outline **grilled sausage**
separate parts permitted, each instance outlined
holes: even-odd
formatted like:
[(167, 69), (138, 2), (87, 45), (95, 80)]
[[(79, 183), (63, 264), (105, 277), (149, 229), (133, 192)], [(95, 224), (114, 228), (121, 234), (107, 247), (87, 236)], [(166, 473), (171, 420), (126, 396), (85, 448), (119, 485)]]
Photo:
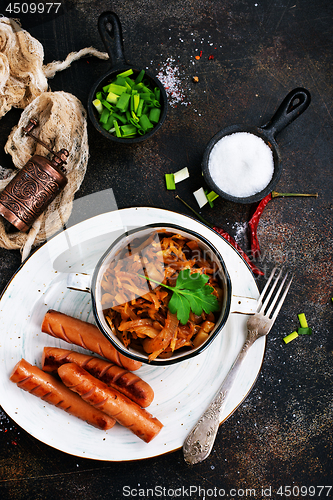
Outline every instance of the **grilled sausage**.
[(135, 374), (109, 362), (96, 357), (83, 354), (70, 350), (62, 349), (54, 347), (45, 347), (43, 352), (42, 365), (43, 370), (49, 372), (54, 372), (63, 364), (72, 362), (83, 368), (92, 375), (122, 393), (142, 407), (146, 407), (150, 405), (154, 397), (153, 389), (148, 384)]
[(87, 371), (73, 363), (67, 363), (59, 367), (58, 373), (65, 385), (82, 397), (84, 401), (88, 402), (94, 407), (98, 408), (113, 418), (119, 423), (130, 430), (136, 435), (144, 441), (148, 443), (159, 433), (163, 425), (160, 421), (126, 397), (114, 389), (107, 386), (106, 384), (92, 376)]
[(18, 387), (29, 392), (34, 395), (51, 404), (64, 410), (70, 414), (79, 418), (85, 421), (93, 426), (103, 430), (107, 430), (113, 427), (115, 420), (111, 417), (98, 409), (93, 407), (84, 401), (70, 390), (62, 383), (49, 374), (44, 372), (36, 366), (32, 365), (22, 358), (15, 366), (10, 376), (10, 380), (18, 385)]
[(118, 352), (113, 346), (99, 330), (95, 325), (83, 321), (54, 310), (49, 310), (44, 317), (41, 328), (43, 333), (47, 333), (54, 337), (59, 338), (71, 344), (75, 344), (93, 352), (128, 370), (134, 371), (141, 367), (142, 363), (126, 357)]

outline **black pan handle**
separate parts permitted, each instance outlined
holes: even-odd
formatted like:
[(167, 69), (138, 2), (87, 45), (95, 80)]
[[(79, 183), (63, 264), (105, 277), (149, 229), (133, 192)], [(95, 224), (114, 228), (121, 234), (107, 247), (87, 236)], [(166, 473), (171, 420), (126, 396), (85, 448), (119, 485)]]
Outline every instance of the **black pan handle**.
[(309, 90), (302, 88), (296, 88), (289, 93), (282, 102), (269, 122), (260, 127), (271, 134), (275, 137), (279, 133), (306, 110), (311, 101), (311, 96)]
[(116, 14), (110, 11), (111, 12), (105, 12), (100, 15), (98, 21), (98, 29), (102, 40), (107, 51), (109, 55), (112, 67), (117, 66), (126, 66), (127, 64), (124, 54), (122, 31), (120, 20)]

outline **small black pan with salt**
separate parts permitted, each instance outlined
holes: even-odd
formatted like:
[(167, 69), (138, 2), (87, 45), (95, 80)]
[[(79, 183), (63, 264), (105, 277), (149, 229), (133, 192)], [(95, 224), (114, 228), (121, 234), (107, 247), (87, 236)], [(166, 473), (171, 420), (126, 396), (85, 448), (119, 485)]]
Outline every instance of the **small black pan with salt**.
[(236, 125), (230, 126), (217, 133), (209, 142), (203, 156), (202, 167), (204, 178), (210, 188), (222, 197), (228, 200), (240, 203), (253, 203), (259, 201), (272, 191), (280, 178), (282, 167), (279, 149), (275, 139), (279, 133), (306, 110), (312, 100), (309, 91), (303, 88), (296, 88), (289, 93), (282, 102), (273, 116), (266, 124), (259, 127)]

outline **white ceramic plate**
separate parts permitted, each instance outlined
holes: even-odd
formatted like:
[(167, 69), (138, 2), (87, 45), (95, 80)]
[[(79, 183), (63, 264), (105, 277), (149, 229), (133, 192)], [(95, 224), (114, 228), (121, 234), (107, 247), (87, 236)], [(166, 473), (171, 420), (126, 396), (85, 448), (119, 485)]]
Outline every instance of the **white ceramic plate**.
[[(134, 460), (157, 456), (181, 447), (187, 434), (205, 409), (234, 361), (245, 339), (247, 315), (241, 314), (231, 314), (225, 327), (216, 340), (200, 355), (182, 363), (161, 367), (145, 365), (136, 372), (154, 388), (155, 398), (148, 410), (164, 424), (163, 431), (148, 445), (119, 425), (107, 432), (98, 430), (20, 389), (9, 380), (10, 373), (17, 362), (23, 357), (29, 362), (41, 366), (41, 357), (44, 346), (53, 346), (76, 349), (75, 347), (41, 332), (40, 327), (43, 318), (48, 309), (52, 308), (93, 323), (90, 294), (66, 289), (67, 272), (90, 272), (109, 245), (125, 229), (157, 222), (174, 223), (197, 231), (210, 240), (221, 252), (231, 278), (234, 295), (257, 298), (259, 294), (253, 275), (239, 254), (215, 232), (189, 217), (161, 209), (145, 208), (124, 209), (99, 215), (78, 224), (57, 235), (34, 253), (22, 266), (9, 283), (0, 300), (0, 402), (5, 412), (20, 426), (37, 439), (57, 449), (73, 455), (99, 460), (118, 461)], [(265, 339), (261, 338), (252, 346), (225, 406), (221, 422), (227, 418), (243, 400), (253, 385), (261, 368), (265, 347)]]

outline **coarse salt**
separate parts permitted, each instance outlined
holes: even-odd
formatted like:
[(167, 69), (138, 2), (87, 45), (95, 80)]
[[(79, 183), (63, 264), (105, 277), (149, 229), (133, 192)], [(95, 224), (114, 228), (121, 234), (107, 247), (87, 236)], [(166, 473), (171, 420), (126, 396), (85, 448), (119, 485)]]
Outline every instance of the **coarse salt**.
[(212, 179), (219, 188), (228, 195), (236, 197), (249, 197), (263, 190), (269, 183), (273, 177), (274, 169), (274, 161), (272, 152), (270, 148), (263, 139), (251, 133), (245, 132), (237, 132), (226, 136), (221, 139), (215, 144), (210, 153), (208, 161), (208, 168)]
[(168, 99), (168, 101), (171, 107), (175, 107), (179, 104), (187, 106), (191, 103), (186, 102), (184, 92), (182, 88), (182, 81), (179, 74), (180, 71), (178, 66), (174, 64), (175, 60), (170, 57), (162, 64), (162, 68), (157, 75), (157, 77), (163, 85), (165, 89)]

